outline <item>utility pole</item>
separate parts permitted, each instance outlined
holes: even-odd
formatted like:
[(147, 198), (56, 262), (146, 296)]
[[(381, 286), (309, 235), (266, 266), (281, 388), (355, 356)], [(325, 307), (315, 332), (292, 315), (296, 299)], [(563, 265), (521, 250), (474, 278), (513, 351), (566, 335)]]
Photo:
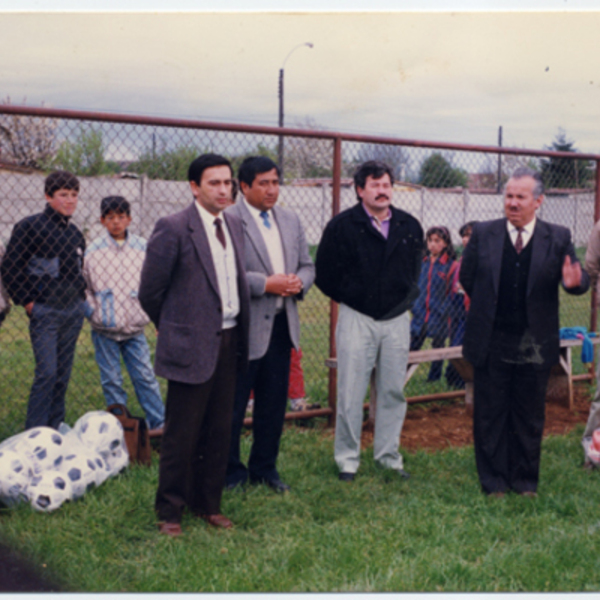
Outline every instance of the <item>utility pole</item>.
[[(502, 190), (502, 154), (498, 154), (497, 178), (497, 193), (500, 194)], [(502, 126), (499, 126), (498, 135), (498, 145), (501, 149), (502, 145), (502, 136), (503, 130)]]

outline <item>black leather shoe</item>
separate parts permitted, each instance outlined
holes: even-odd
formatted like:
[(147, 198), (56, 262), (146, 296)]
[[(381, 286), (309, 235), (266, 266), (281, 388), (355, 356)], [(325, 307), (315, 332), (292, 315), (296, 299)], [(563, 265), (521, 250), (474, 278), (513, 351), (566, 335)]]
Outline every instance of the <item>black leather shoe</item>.
[(353, 481), (355, 477), (355, 473), (345, 472), (340, 472), (339, 475), (339, 480), (342, 481), (347, 482), (351, 482)]
[(291, 490), (290, 486), (286, 484), (278, 478), (273, 479), (259, 478), (250, 478), (250, 483), (253, 485), (263, 484), (266, 485), (278, 493), (283, 493)]
[(226, 483), (225, 489), (229, 491), (242, 492), (244, 492), (244, 481), (237, 481), (239, 482), (235, 482), (227, 484)]
[(291, 487), (279, 479), (272, 479), (270, 480), (265, 480), (264, 483), (269, 487), (275, 491), (279, 493), (284, 493), (290, 491)]
[(404, 470), (402, 469), (395, 469), (395, 471), (401, 478), (406, 480), (410, 478), (410, 474)]

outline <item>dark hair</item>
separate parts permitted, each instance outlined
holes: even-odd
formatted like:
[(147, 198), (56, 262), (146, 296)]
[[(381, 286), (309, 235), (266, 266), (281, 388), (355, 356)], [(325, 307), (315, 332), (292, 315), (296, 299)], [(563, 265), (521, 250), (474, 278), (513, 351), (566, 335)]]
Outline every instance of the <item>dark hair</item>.
[[(375, 179), (379, 179), (388, 173), (392, 185), (394, 184), (394, 180), (392, 170), (387, 164), (380, 161), (372, 160), (364, 163), (359, 166), (354, 173), (353, 179), (354, 177), (355, 192), (358, 188), (365, 189), (366, 181), (369, 176)], [(361, 201), (360, 197), (357, 195), (358, 200)]]
[(236, 178), (232, 178), (232, 188), (231, 192), (232, 202), (235, 203), (239, 190), (239, 184), (237, 179)]
[(538, 198), (540, 196), (544, 194), (544, 183), (541, 175), (539, 172), (527, 167), (519, 167), (511, 175), (510, 179), (519, 179), (525, 177), (529, 177), (533, 178), (535, 183), (534, 187), (532, 191), (534, 198)]
[(474, 220), (476, 221), (470, 221), (461, 226), (459, 230), (459, 235), (462, 237), (469, 235), (470, 236), (472, 232), (473, 228), (473, 227), (478, 221)]
[(111, 212), (123, 214), (123, 213), (130, 217), (130, 204), (124, 197), (120, 196), (110, 196), (102, 199), (101, 204), (101, 217), (105, 217)]
[[(450, 259), (456, 259), (456, 254), (452, 243), (450, 231), (444, 226), (433, 226), (428, 229), (426, 233), (426, 241), (433, 235), (437, 235), (446, 243), (446, 247), (442, 250), (441, 254), (446, 253)], [(426, 254), (429, 255), (429, 250), (427, 250)]]
[(280, 170), (277, 164), (270, 158), (263, 156), (253, 156), (245, 158), (238, 170), (238, 177), (240, 184), (244, 183), (251, 187), (257, 174), (268, 172), (274, 169), (276, 170), (278, 177), (280, 177)]
[(54, 193), (60, 189), (73, 190), (78, 192), (80, 188), (80, 183), (76, 176), (67, 171), (59, 171), (61, 170), (50, 173), (45, 179), (44, 188), (45, 196), (53, 197)]
[(230, 161), (223, 156), (211, 153), (207, 153), (200, 156), (191, 163), (188, 170), (188, 181), (192, 181), (199, 185), (200, 184), (203, 172), (208, 168), (219, 166), (228, 166), (231, 172), (231, 176), (233, 177), (233, 172)]

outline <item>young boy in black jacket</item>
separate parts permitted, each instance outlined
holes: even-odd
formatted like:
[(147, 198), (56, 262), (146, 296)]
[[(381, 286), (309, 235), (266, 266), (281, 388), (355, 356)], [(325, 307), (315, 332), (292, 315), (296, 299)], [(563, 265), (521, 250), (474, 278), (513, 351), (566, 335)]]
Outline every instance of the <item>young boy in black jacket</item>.
[(15, 304), (24, 306), (30, 320), (29, 328), (36, 364), (35, 375), (29, 399), (25, 429), (43, 425), (58, 428), (65, 416), (65, 395), (71, 371), (77, 339), (82, 326), (84, 314), (85, 284), (82, 274), (82, 264), (85, 247), (84, 235), (70, 220), (77, 206), (80, 181), (68, 171), (55, 171), (45, 179), (45, 195), (47, 203), (44, 211), (19, 221), (14, 227), (0, 270), (3, 283)]

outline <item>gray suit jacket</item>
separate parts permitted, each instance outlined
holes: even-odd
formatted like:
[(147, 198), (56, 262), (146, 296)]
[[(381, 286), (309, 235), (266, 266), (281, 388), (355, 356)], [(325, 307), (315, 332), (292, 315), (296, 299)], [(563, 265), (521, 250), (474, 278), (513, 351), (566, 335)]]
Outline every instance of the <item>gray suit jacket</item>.
[[(222, 311), (218, 285), (208, 239), (196, 205), (192, 204), (187, 209), (159, 220), (148, 242), (146, 256), (142, 271), (139, 293), (140, 303), (158, 330), (155, 364), (156, 374), (169, 380), (190, 384), (202, 384), (214, 374), (219, 352), (222, 323)], [(224, 215), (235, 250), (238, 288), (240, 299), (240, 313), (238, 317), (240, 367), (247, 361), (247, 348), (249, 313), (249, 295), (243, 262), (243, 236), (241, 223), (233, 215)]]
[[(266, 246), (255, 220), (243, 201), (241, 200), (224, 212), (228, 215), (239, 217), (243, 223), (245, 254), (245, 269), (250, 291), (250, 317), (249, 360), (260, 359), (267, 351), (272, 331), (277, 296), (265, 293), (265, 289), (267, 276), (274, 274)], [(294, 273), (303, 281), (303, 291), (295, 297), (284, 297), (284, 308), (286, 312), (291, 340), (295, 348), (299, 349), (300, 327), (296, 301), (302, 299), (314, 281), (315, 273), (314, 265), (310, 257), (305, 235), (298, 216), (292, 211), (275, 205), (272, 211), (279, 230), (283, 247), (286, 274)]]

